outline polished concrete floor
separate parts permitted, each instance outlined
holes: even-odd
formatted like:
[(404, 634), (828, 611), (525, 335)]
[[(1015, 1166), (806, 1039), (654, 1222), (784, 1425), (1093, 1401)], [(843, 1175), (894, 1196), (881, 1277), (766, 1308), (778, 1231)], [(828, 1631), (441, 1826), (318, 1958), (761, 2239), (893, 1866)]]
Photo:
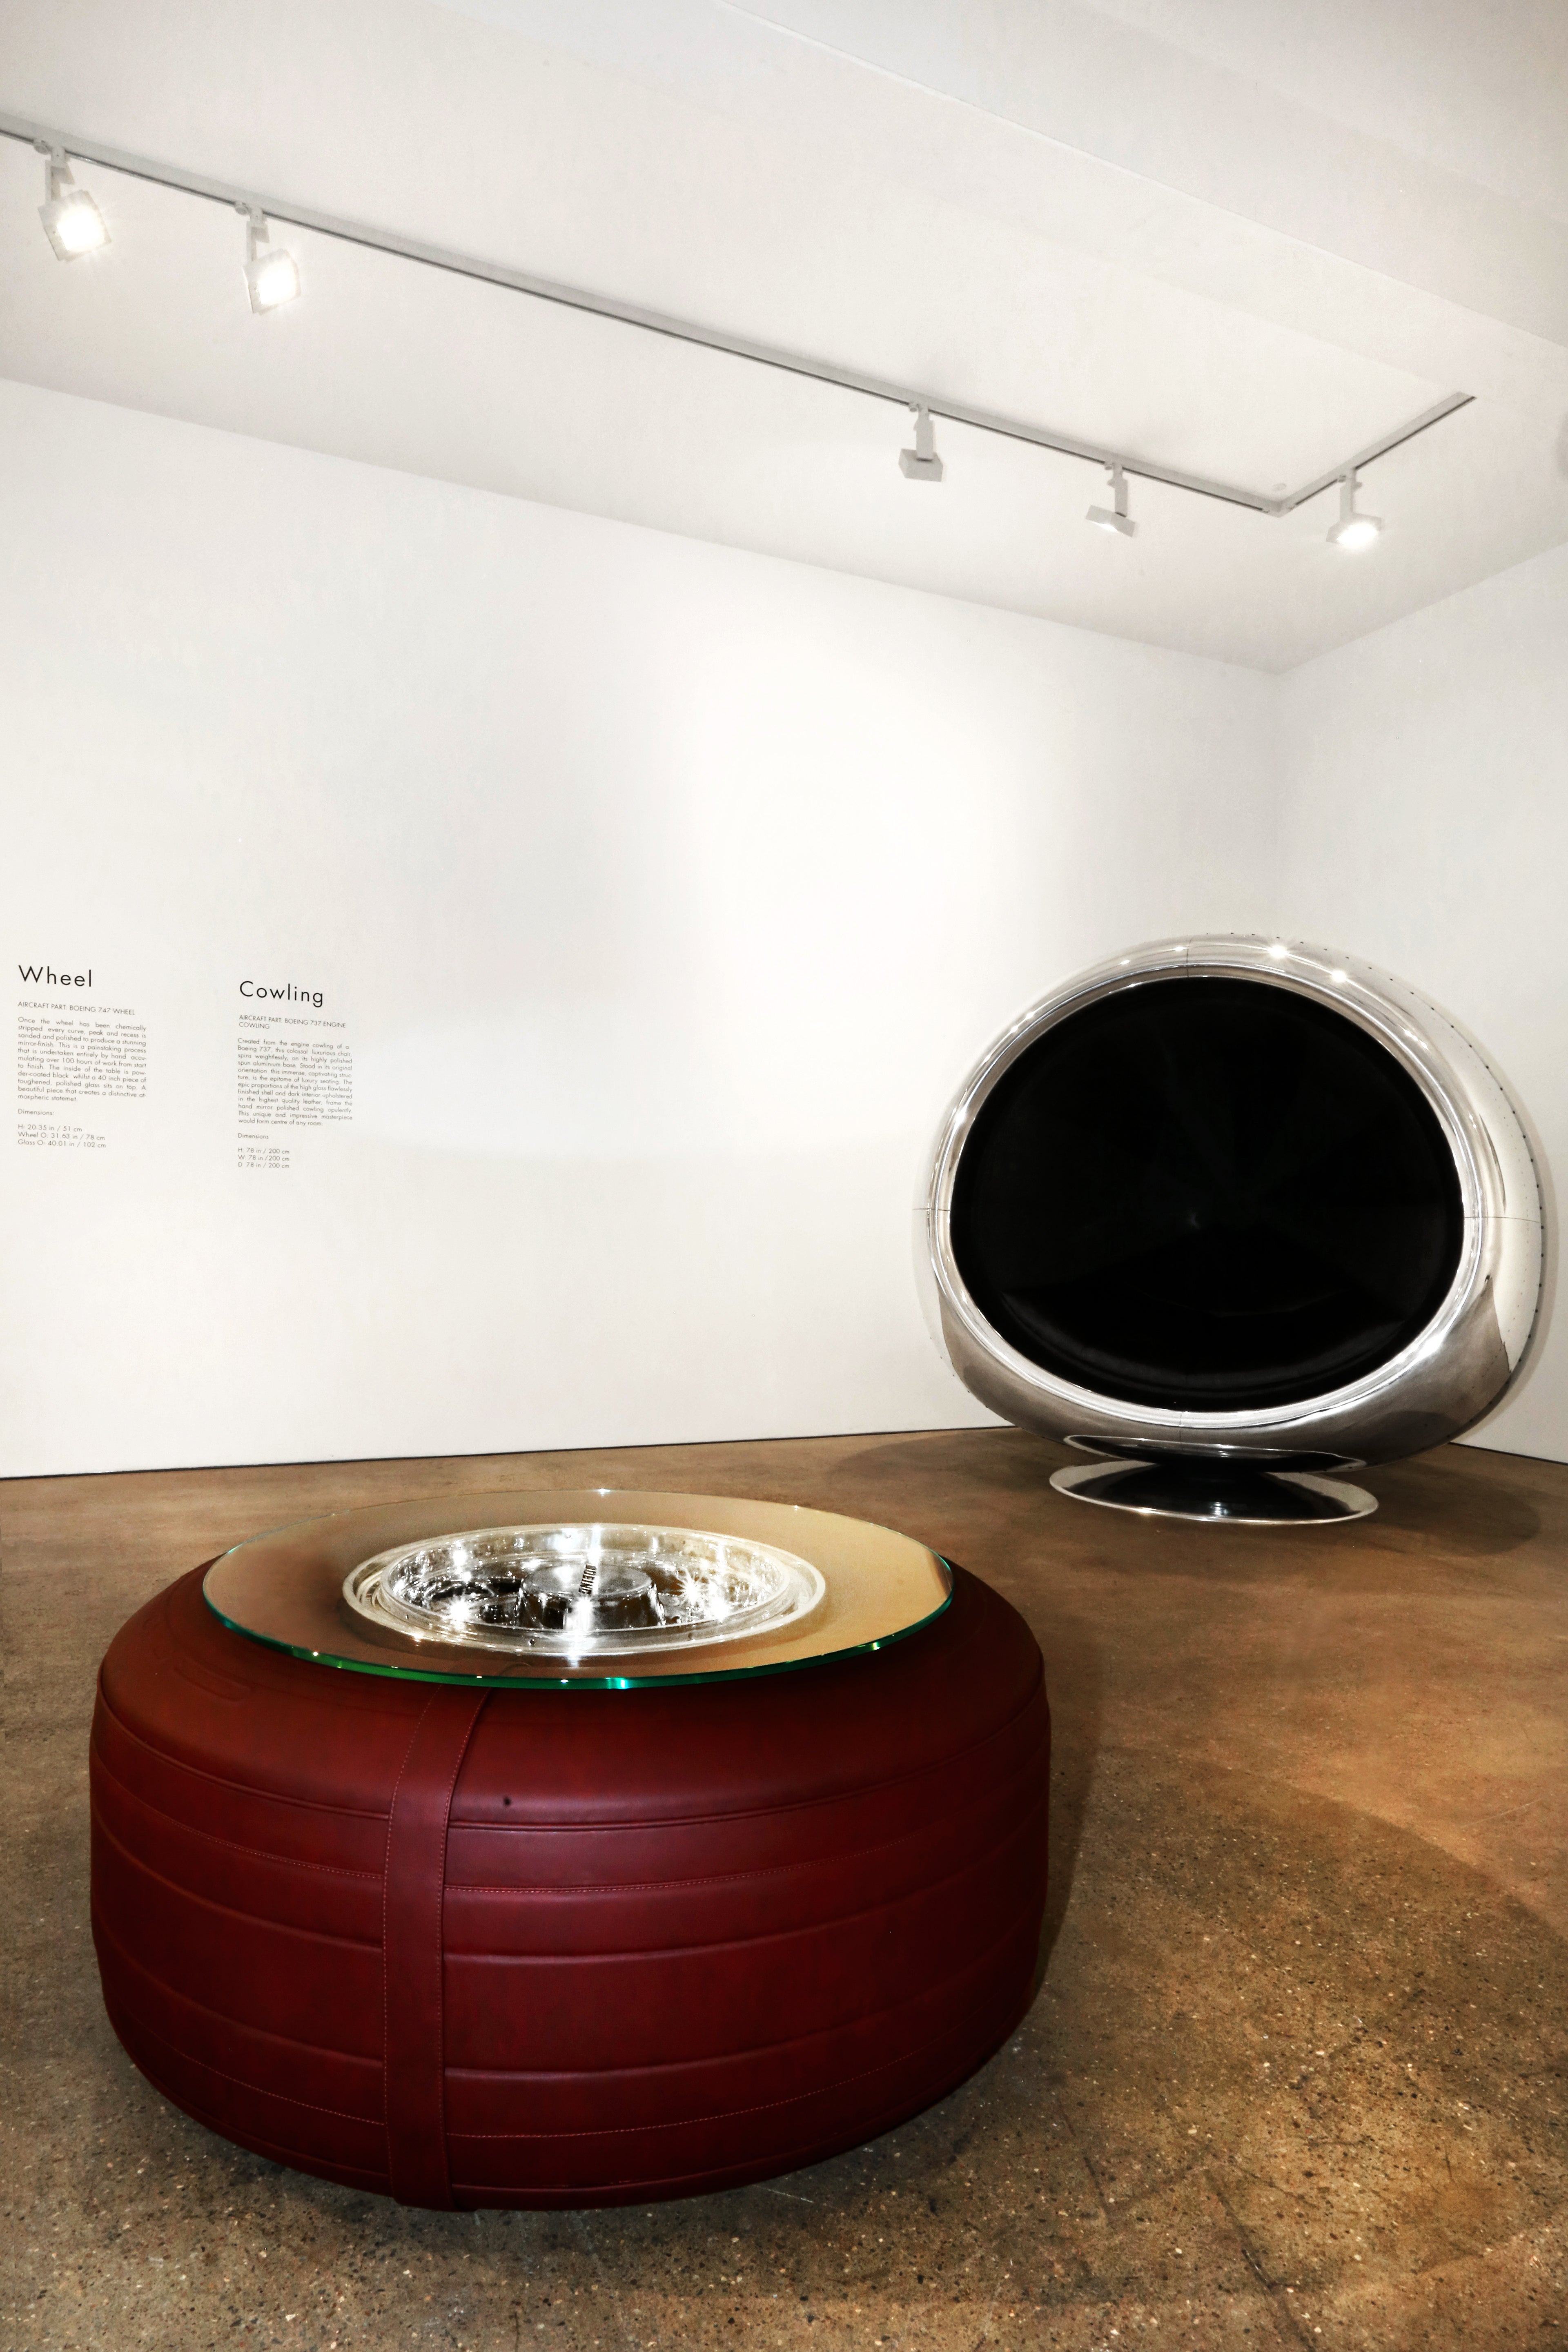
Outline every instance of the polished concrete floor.
[[(5, 1832), (6, 2227), (17, 2252), (9, 2342), (25, 2347), (1549, 2347), (1568, 2337), (1568, 1468), (1453, 1447), (1373, 1475), (1381, 1513), (1350, 1528), (1252, 1533), (1144, 1522), (1055, 1497), (1051, 1448), (1005, 1430), (481, 1460), (396, 1462), (18, 1482), (1, 1491), (10, 1671)], [(771, 2186), (651, 2210), (579, 2215), (433, 2216), (334, 2189), (234, 2150), (165, 2105), (123, 2059), (100, 2011), (88, 1929), (85, 1743), (95, 1663), (121, 1619), (175, 1572), (279, 1520), (402, 1494), (591, 1482), (751, 1494), (819, 1505), (901, 1526), (990, 1579), (1029, 1617), (1044, 1649), (1057, 1729), (1048, 1964), (1040, 1998), (1016, 2038), (958, 2094), (883, 2140)]]

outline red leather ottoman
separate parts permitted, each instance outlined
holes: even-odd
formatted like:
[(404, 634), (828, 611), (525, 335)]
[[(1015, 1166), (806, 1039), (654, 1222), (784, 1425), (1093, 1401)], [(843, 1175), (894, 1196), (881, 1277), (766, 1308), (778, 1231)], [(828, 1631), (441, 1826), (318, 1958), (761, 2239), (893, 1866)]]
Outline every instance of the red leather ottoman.
[(1012, 2032), (1032, 1998), (1045, 1889), (1048, 1722), (1039, 1652), (1022, 1619), (991, 1588), (959, 1570), (945, 1612), (890, 1647), (787, 1672), (635, 1687), (497, 1688), (334, 1670), (237, 1633), (205, 1602), (201, 1571), (184, 1576), (129, 1622), (104, 1659), (91, 1739), (92, 1920), (107, 2010), (126, 2051), (158, 2090), (216, 2133), (304, 2171), (431, 2208), (594, 2206), (710, 2191), (809, 2164), (889, 2127), (957, 2085)]

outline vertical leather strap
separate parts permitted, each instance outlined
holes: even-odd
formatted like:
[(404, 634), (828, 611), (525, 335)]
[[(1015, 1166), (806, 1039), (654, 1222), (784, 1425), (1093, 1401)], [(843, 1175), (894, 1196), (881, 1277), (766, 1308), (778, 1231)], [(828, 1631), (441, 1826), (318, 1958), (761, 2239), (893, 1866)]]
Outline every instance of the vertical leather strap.
[(447, 1824), (455, 1781), (488, 1694), (439, 1685), (433, 1690), (416, 1724), (394, 1793), (389, 1819), (384, 1885), (384, 2080), (392, 2194), (405, 2205), (452, 2210), (445, 2107), (443, 1916)]

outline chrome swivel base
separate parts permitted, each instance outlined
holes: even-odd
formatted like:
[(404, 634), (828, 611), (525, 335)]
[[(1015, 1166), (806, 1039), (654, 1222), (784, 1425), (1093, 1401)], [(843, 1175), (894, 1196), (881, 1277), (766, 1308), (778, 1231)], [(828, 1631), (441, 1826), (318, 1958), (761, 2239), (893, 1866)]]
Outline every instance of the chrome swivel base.
[(1307, 1471), (1247, 1469), (1232, 1461), (1176, 1463), (1168, 1457), (1159, 1460), (1106, 1460), (1057, 1470), (1049, 1482), (1055, 1490), (1079, 1500), (1152, 1517), (1257, 1526), (1343, 1522), (1375, 1512), (1376, 1497), (1352, 1483)]

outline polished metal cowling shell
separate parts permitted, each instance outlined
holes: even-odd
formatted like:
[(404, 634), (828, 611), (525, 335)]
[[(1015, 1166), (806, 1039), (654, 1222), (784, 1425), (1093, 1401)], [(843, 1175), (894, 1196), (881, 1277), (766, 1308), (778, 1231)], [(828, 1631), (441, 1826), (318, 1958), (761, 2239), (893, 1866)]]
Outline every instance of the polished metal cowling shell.
[[(1103, 1454), (1227, 1462), (1262, 1472), (1312, 1473), (1401, 1457), (1461, 1433), (1492, 1409), (1521, 1372), (1536, 1331), (1542, 1287), (1544, 1217), (1536, 1166), (1520, 1112), (1478, 1045), (1416, 989), (1363, 962), (1309, 945), (1257, 937), (1215, 937), (1152, 943), (1079, 975), (1026, 1010), (985, 1050), (958, 1091), (941, 1122), (916, 1200), (915, 1259), (922, 1300), (935, 1342), (969, 1390), (1006, 1420)], [(1318, 1395), (1262, 1409), (1174, 1410), (1126, 1402), (1070, 1382), (1031, 1360), (1003, 1339), (975, 1306), (954, 1256), (951, 1224), (955, 1173), (980, 1110), (1005, 1072), (1050, 1028), (1111, 993), (1180, 976), (1247, 980), (1315, 999), (1372, 1034), (1410, 1076), (1435, 1113), (1453, 1160), (1464, 1212), (1458, 1266), (1438, 1309), (1413, 1340), (1362, 1378)]]

